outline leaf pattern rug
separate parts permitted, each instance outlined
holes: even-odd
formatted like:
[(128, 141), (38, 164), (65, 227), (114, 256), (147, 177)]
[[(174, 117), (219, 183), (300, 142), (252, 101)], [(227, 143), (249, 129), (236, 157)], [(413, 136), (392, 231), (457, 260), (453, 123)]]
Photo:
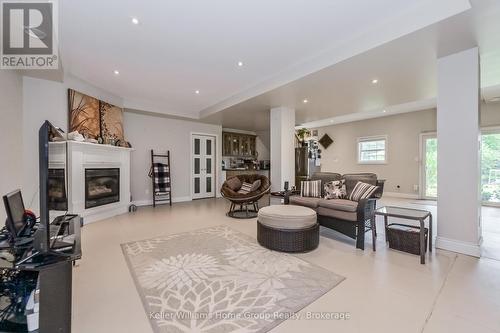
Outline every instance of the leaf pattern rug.
[(159, 333), (203, 332), (208, 333), (253, 332), (267, 332), (339, 284), (344, 278), (334, 273), (289, 254), (269, 250), (260, 246), (255, 239), (225, 226), (218, 226), (189, 232), (122, 244), (123, 251), (154, 332)]

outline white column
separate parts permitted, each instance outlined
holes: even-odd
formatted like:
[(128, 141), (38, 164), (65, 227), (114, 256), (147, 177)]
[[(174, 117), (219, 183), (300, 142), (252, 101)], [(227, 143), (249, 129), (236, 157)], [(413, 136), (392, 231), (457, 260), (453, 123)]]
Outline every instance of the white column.
[(271, 142), (270, 146), (271, 164), (271, 184), (272, 191), (278, 191), (284, 189), (284, 182), (288, 181), (291, 188), (295, 183), (295, 160), (294, 140), (295, 130), (295, 110), (287, 107), (277, 107), (270, 110), (270, 132)]
[(436, 247), (478, 257), (480, 256), (481, 231), (480, 220), (481, 215), (480, 194), (480, 166), (479, 91), (479, 57), (478, 48), (474, 48), (438, 59), (437, 137), (438, 143), (438, 215)]

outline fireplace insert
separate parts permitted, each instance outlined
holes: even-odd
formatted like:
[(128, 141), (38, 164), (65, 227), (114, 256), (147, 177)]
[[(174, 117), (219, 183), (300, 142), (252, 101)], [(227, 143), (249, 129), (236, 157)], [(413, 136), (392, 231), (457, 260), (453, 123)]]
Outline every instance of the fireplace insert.
[(109, 204), (120, 201), (120, 168), (98, 168), (90, 169), (85, 169), (85, 207), (86, 209)]

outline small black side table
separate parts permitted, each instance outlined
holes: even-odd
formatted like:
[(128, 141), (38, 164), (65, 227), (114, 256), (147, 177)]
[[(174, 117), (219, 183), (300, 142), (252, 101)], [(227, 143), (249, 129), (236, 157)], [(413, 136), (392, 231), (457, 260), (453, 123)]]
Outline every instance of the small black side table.
[(286, 205), (290, 204), (289, 203), (289, 197), (292, 195), (296, 195), (300, 194), (300, 191), (296, 190), (288, 190), (288, 191), (270, 192), (271, 196), (284, 198), (283, 203)]
[[(398, 207), (387, 206), (376, 209), (372, 218), (372, 223), (375, 223), (375, 218), (377, 215), (384, 216), (385, 231), (387, 236), (388, 217), (392, 217), (410, 220), (419, 221), (420, 225), (420, 259), (421, 264), (425, 264), (425, 221), (428, 217), (429, 233), (428, 237), (429, 245), (429, 252), (432, 252), (432, 239), (433, 235), (432, 230), (432, 216), (431, 212), (424, 210), (406, 208)], [(375, 250), (375, 244), (373, 249)]]

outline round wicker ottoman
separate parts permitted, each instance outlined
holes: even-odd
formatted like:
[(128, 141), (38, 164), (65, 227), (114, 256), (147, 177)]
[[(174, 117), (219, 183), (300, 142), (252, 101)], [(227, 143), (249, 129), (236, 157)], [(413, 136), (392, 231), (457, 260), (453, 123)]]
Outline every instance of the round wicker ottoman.
[(319, 239), (319, 225), (317, 222), (317, 216), (315, 211), (307, 207), (288, 205), (272, 205), (260, 209), (258, 213), (257, 230), (257, 238), (260, 245), (272, 250), (286, 252), (305, 252), (313, 250), (318, 247)]

